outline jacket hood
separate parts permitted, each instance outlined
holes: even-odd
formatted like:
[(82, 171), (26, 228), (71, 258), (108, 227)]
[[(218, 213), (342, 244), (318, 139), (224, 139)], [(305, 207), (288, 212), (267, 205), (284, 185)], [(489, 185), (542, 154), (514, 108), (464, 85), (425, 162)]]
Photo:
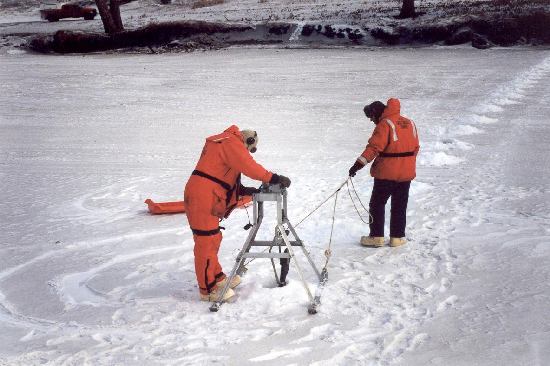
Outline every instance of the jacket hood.
[(230, 133), (236, 136), (241, 140), (243, 140), (242, 136), (239, 129), (236, 125), (231, 125), (231, 126), (227, 128), (224, 132)]
[(386, 107), (383, 113), (382, 114), (380, 119), (386, 118), (395, 115), (400, 115), (400, 103), (399, 99), (395, 98), (389, 98), (387, 102)]
[(238, 138), (241, 142), (243, 142), (243, 138), (238, 127), (236, 125), (232, 125), (228, 128), (222, 133), (215, 135), (206, 138), (206, 141), (214, 141), (214, 142), (225, 139), (229, 138), (228, 134), (233, 135)]

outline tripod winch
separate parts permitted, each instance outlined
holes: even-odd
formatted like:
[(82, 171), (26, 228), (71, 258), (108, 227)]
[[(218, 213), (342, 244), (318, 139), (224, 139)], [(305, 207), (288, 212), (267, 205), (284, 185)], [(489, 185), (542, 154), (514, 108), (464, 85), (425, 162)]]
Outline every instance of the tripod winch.
[[(223, 302), (222, 300), (236, 274), (241, 275), (246, 271), (245, 264), (246, 259), (269, 258), (271, 262), (277, 284), (281, 287), (286, 285), (286, 278), (289, 268), (289, 262), (293, 263), (299, 275), (301, 281), (310, 301), (308, 308), (309, 314), (315, 314), (320, 303), (321, 291), (328, 279), (328, 273), (325, 266), (320, 272), (316, 266), (287, 216), (287, 191), (279, 185), (263, 184), (260, 188), (260, 192), (253, 195), (253, 224), (250, 232), (243, 246), (236, 259), (236, 263), (231, 272), (225, 286), (220, 293), (218, 298), (210, 307), (210, 311), (214, 312), (218, 311)], [(273, 241), (255, 239), (264, 218), (264, 202), (276, 202), (277, 220)], [(296, 247), (300, 248), (320, 282), (314, 297), (305, 279), (304, 274), (294, 251)], [(274, 259), (280, 259), (281, 270), (278, 274)], [(251, 251), (256, 247), (263, 247), (268, 250), (260, 251)], [(273, 251), (274, 247), (278, 251)]]

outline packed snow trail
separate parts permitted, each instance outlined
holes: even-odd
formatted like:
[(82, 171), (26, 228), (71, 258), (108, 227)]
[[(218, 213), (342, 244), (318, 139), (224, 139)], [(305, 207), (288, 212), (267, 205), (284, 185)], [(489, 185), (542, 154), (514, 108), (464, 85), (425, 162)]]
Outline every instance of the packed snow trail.
[[(429, 49), (387, 50), (230, 50), (200, 54), (151, 56), (38, 57), (33, 55), (11, 55), (0, 58), (0, 75), (7, 91), (0, 96), (2, 190), (5, 194), (0, 210), (12, 213), (2, 218), (0, 261), (0, 358), (11, 364), (213, 364), (241, 364), (386, 365), (398, 362), (422, 365), (433, 361), (444, 346), (437, 337), (452, 323), (472, 326), (460, 351), (476, 343), (487, 345), (490, 352), (501, 351), (500, 344), (485, 343), (488, 312), (479, 310), (494, 298), (503, 299), (510, 288), (516, 299), (490, 308), (501, 317), (515, 305), (531, 307), (533, 332), (543, 339), (549, 324), (541, 315), (548, 298), (548, 199), (548, 168), (538, 161), (541, 146), (528, 143), (534, 134), (548, 136), (548, 126), (538, 128), (539, 118), (548, 114), (549, 51), (515, 50)], [(239, 299), (213, 315), (198, 299), (193, 262), (192, 239), (184, 216), (149, 217), (143, 199), (176, 200), (197, 159), (205, 137), (233, 124), (258, 130), (261, 139), (256, 159), (269, 169), (289, 176), (294, 181), (289, 191), (289, 219), (295, 224), (345, 180), (348, 168), (362, 150), (374, 126), (361, 114), (364, 103), (391, 96), (402, 98), (403, 112), (417, 123), (422, 143), (417, 180), (411, 186), (408, 229), (409, 243), (405, 247), (373, 249), (358, 246), (359, 237), (368, 233), (346, 194), (339, 195), (328, 281), (317, 316), (307, 315), (307, 297), (292, 268), (288, 287), (276, 288), (269, 261), (255, 260), (238, 288)], [(332, 207), (329, 203), (296, 229), (319, 264), (330, 233)], [(238, 211), (227, 222), (220, 258), (227, 272), (245, 239), (246, 212)], [(487, 237), (506, 241), (504, 248), (520, 248), (531, 239), (542, 242), (519, 262), (505, 250), (484, 257)], [(364, 168), (354, 181), (361, 199), (367, 203), (373, 182)], [(465, 281), (483, 278), (482, 263), (498, 269), (479, 290), (464, 289)], [(521, 345), (525, 330), (516, 323), (494, 333)], [(515, 272), (523, 273), (519, 286), (536, 280), (536, 286), (526, 292), (515, 286)], [(546, 353), (524, 354), (528, 364), (549, 359)], [(471, 354), (471, 364), (485, 362), (486, 352)], [(522, 216), (494, 211), (520, 207)], [(272, 235), (267, 209), (264, 236)], [(460, 364), (448, 346), (445, 355)], [(534, 348), (548, 349), (544, 343), (532, 343)]]
[[(496, 92), (482, 106), (474, 106), (473, 110), (484, 125), (484, 132), (476, 142), (479, 147), (470, 157), (479, 163), (479, 167), (471, 172), (465, 172), (466, 166), (462, 170), (467, 178), (462, 180), (453, 194), (453, 200), (468, 208), (469, 215), (458, 222), (450, 242), (456, 257), (455, 262), (461, 264), (453, 281), (453, 302), (442, 306), (447, 311), (424, 325), (420, 330), (431, 334), (430, 342), (404, 357), (401, 364), (503, 365), (543, 365), (550, 362), (550, 326), (547, 314), (550, 301), (550, 168), (545, 159), (550, 152), (548, 144), (539, 142), (550, 136), (549, 109), (547, 101), (550, 96), (550, 57), (546, 57), (542, 62), (517, 76), (515, 80)], [(482, 139), (491, 139), (493, 143), (484, 145)], [(473, 190), (467, 194), (464, 189)]]

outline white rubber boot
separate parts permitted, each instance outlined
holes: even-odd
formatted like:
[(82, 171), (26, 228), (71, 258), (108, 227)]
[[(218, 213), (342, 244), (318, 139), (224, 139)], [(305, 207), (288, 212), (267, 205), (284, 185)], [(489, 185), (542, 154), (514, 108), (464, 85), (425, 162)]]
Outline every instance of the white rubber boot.
[(406, 243), (406, 239), (405, 238), (391, 237), (390, 238), (390, 246), (393, 247), (398, 247), (403, 245)]
[[(219, 295), (222, 290), (223, 292), (223, 286), (221, 286), (221, 288), (218, 284), (209, 294), (200, 294), (200, 299), (201, 301), (205, 301), (214, 302), (218, 300)], [(233, 297), (235, 296), (235, 292), (230, 288), (229, 288), (224, 295), (222, 301), (225, 302), (229, 300)]]
[[(236, 274), (230, 283), (229, 288), (232, 289), (238, 286), (241, 282), (241, 278), (240, 276)], [(223, 288), (226, 284), (228, 279), (227, 275), (222, 281), (218, 282), (217, 286), (221, 287), (223, 290)]]
[(361, 245), (365, 246), (374, 247), (382, 247), (386, 244), (385, 243), (384, 237), (383, 237), (382, 237), (362, 236), (360, 241)]

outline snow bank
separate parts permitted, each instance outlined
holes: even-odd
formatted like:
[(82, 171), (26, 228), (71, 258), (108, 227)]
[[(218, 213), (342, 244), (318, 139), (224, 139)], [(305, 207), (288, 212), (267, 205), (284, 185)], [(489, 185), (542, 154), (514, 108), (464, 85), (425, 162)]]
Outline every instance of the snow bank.
[[(299, 1), (277, 0), (268, 3), (247, 0), (227, 1), (207, 7), (194, 7), (194, 1), (175, 1), (171, 4), (161, 6), (157, 1), (149, 0), (131, 3), (122, 7), (122, 17), (127, 30), (135, 32), (154, 23), (202, 21), (232, 25), (253, 26), (259, 30), (272, 24), (279, 23), (286, 29), (281, 33), (251, 32), (245, 42), (237, 36), (222, 40), (209, 40), (206, 45), (186, 37), (173, 37), (162, 44), (162, 49), (156, 52), (170, 52), (217, 48), (241, 42), (255, 45), (278, 44), (290, 47), (407, 45), (420, 45), (431, 44), (454, 45), (468, 43), (477, 48), (489, 48), (495, 45), (546, 44), (550, 43), (550, 32), (548, 28), (550, 5), (544, 2), (498, 4), (491, 1), (480, 3), (472, 0), (457, 2), (436, 0), (424, 1), (417, 5), (420, 16), (413, 19), (396, 19), (401, 3), (397, 1), (380, 2), (371, 0), (361, 2), (346, 0), (335, 3), (312, 1), (305, 4)], [(103, 27), (99, 18), (94, 21), (72, 20), (53, 23), (38, 21), (40, 8), (51, 7), (59, 2), (38, 5), (34, 2), (25, 1), (3, 6), (4, 10), (0, 15), (0, 47), (16, 47), (29, 41), (32, 36), (45, 39), (59, 31), (72, 32), (103, 33)], [(166, 47), (172, 41), (191, 43), (180, 47)], [(135, 47), (131, 43), (114, 45), (110, 49)], [(154, 40), (144, 41), (149, 46), (160, 46), (153, 36)], [(147, 49), (126, 51), (151, 52)], [(38, 47), (34, 48), (43, 52), (45, 47)], [(8, 38), (18, 36), (18, 41)], [(219, 43), (212, 47), (211, 42)]]

